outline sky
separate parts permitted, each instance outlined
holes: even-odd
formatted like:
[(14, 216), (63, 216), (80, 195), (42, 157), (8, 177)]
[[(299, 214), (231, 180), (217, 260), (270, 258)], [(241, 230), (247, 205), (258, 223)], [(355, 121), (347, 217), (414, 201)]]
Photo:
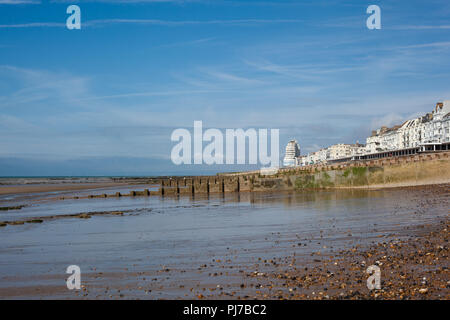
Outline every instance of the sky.
[[(389, 126), (431, 111), (437, 102), (450, 99), (450, 2), (446, 0), (339, 1), (305, 0), (258, 1), (250, 0), (195, 0), (191, 1), (161, 0), (118, 0), (78, 1), (0, 0), (0, 176), (49, 176), (204, 174), (245, 169), (251, 166), (174, 165), (170, 159), (171, 148), (176, 144), (169, 139), (176, 127), (192, 130), (194, 120), (202, 120), (204, 128), (280, 128), (280, 157), (286, 144), (292, 137), (299, 142), (302, 155), (336, 143), (364, 142), (371, 131), (383, 125)], [(66, 29), (67, 6), (77, 4), (81, 10), (81, 30)], [(366, 8), (373, 3), (381, 8), (381, 30), (368, 30)]]

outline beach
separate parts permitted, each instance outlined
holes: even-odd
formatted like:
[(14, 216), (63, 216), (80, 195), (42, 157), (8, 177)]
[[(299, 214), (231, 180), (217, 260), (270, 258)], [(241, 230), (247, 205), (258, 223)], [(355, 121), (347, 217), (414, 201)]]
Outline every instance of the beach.
[[(449, 184), (370, 190), (323, 190), (295, 192), (247, 192), (173, 197), (150, 196), (88, 199), (85, 195), (142, 190), (153, 186), (144, 184), (106, 185), (102, 182), (100, 188), (54, 190), (50, 192), (12, 194), (0, 196), (0, 207), (24, 207), (0, 211), (0, 221), (8, 222), (0, 230), (0, 299), (267, 299), (449, 299), (448, 251), (449, 205)], [(66, 267), (77, 264), (81, 270), (81, 290), (69, 290), (66, 285)], [(378, 266), (381, 271), (381, 289), (368, 290), (367, 283), (369, 266)]]

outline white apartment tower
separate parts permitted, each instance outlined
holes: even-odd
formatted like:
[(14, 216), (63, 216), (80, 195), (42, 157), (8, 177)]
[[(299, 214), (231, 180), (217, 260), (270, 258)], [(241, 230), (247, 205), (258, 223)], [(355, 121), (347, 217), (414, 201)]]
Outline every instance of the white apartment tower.
[(297, 160), (300, 155), (300, 147), (297, 141), (295, 140), (290, 140), (287, 145), (286, 147), (286, 151), (285, 156), (283, 162), (283, 166), (293, 166), (297, 165)]

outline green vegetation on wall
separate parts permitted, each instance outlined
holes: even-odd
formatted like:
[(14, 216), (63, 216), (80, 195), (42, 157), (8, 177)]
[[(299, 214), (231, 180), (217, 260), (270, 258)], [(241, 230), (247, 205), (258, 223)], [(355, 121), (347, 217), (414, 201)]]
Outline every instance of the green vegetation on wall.
[(295, 188), (298, 189), (306, 189), (323, 188), (327, 188), (334, 187), (335, 185), (329, 173), (325, 171), (325, 172), (314, 174), (303, 174), (295, 179)]
[(297, 177), (295, 181), (295, 188), (298, 189), (305, 189), (320, 188), (320, 185), (315, 182), (315, 179), (314, 175), (303, 175), (298, 177)]
[(340, 169), (320, 168), (320, 171), (316, 170), (290, 171), (275, 183), (274, 177), (268, 178), (256, 179), (255, 186), (257, 190), (274, 189), (278, 188), (286, 190), (293, 190), (330, 188), (373, 187), (379, 187), (391, 185), (410, 185), (434, 183), (446, 183), (450, 182), (450, 160), (427, 160), (416, 162), (411, 161), (395, 163), (395, 164), (372, 166), (348, 167)]

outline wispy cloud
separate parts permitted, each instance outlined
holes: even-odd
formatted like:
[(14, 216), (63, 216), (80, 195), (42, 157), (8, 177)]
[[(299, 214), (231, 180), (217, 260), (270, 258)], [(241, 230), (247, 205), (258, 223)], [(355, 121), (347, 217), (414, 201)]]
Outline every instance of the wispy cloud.
[(125, 4), (134, 3), (177, 3), (181, 4), (195, 2), (206, 2), (203, 0), (51, 0), (51, 2), (56, 3), (79, 3), (83, 2), (102, 3), (109, 3), (113, 4), (116, 3), (120, 4), (125, 3)]
[(450, 25), (404, 25), (402, 26), (395, 26), (389, 27), (390, 26), (386, 27), (390, 29), (401, 30), (425, 30), (446, 29), (450, 29)]
[(216, 39), (215, 37), (208, 37), (210, 38), (205, 38), (187, 41), (183, 41), (172, 43), (160, 45), (159, 47), (163, 48), (167, 48), (181, 46), (185, 46), (196, 45), (206, 43), (208, 43)]
[(239, 85), (263, 84), (265, 82), (260, 80), (246, 77), (239, 76), (229, 73), (217, 71), (207, 71), (206, 73), (210, 76), (215, 79), (232, 83)]
[(73, 99), (72, 102), (81, 101), (89, 101), (96, 100), (113, 99), (124, 98), (143, 97), (166, 96), (186, 95), (195, 94), (210, 93), (210, 90), (180, 90), (178, 91), (175, 90), (171, 91), (162, 91), (142, 92), (128, 93), (112, 95), (102, 96), (97, 96), (89, 97), (78, 99)]
[(370, 127), (376, 129), (374, 128), (379, 128), (382, 126), (393, 127), (391, 126), (397, 125), (403, 122), (405, 119), (404, 115), (402, 115), (395, 113), (390, 113), (380, 117), (375, 117), (371, 122)]
[(39, 4), (42, 2), (39, 0), (0, 0), (0, 5), (5, 4), (9, 5), (26, 4)]
[(5, 65), (0, 65), (0, 76), (7, 81), (16, 80), (20, 86), (15, 90), (11, 90), (8, 95), (0, 96), (2, 102), (0, 110), (4, 110), (10, 107), (17, 108), (23, 106), (27, 106), (32, 103), (36, 106), (43, 104), (50, 100), (63, 102), (65, 105), (69, 101), (73, 100), (78, 97), (87, 95), (88, 89), (88, 78), (71, 75), (63, 73), (58, 74), (43, 70), (20, 68), (15, 66)]
[(36, 22), (34, 23), (30, 23), (14, 24), (0, 25), (0, 28), (5, 28), (3, 29), (12, 28), (31, 28), (60, 27), (64, 27), (67, 25), (63, 23), (49, 22)]
[[(248, 19), (214, 20), (181, 20), (177, 21), (152, 19), (100, 19), (98, 20), (93, 20), (82, 22), (82, 28), (87, 27), (97, 27), (120, 24), (139, 25), (157, 25), (161, 26), (174, 27), (194, 25), (214, 25), (237, 26), (257, 26), (263, 24), (297, 23), (301, 23), (303, 20), (287, 19)], [(0, 28), (22, 28), (45, 27), (65, 27), (65, 23), (49, 22), (32, 22), (34, 23), (6, 24), (0, 25)]]
[(148, 19), (100, 19), (85, 22), (84, 25), (91, 26), (102, 26), (112, 24), (125, 24), (148, 25), (159, 25), (177, 27), (175, 26), (198, 25), (233, 25), (237, 26), (248, 25), (273, 24), (278, 23), (301, 23), (303, 20), (293, 19), (241, 19), (219, 20), (182, 20), (176, 21), (170, 20)]
[(294, 65), (285, 64), (287, 65), (278, 64), (265, 60), (254, 61), (244, 60), (247, 65), (252, 67), (257, 70), (293, 79), (304, 80), (318, 80), (316, 81), (324, 80), (323, 76), (330, 76), (334, 74), (341, 74), (352, 72), (358, 72), (366, 70), (368, 67), (361, 65), (350, 65), (346, 66), (344, 65), (322, 64)]
[(399, 46), (395, 48), (399, 49), (405, 49), (424, 48), (446, 48), (450, 47), (450, 41), (444, 41), (442, 42), (438, 42), (424, 43), (411, 45), (403, 46)]

